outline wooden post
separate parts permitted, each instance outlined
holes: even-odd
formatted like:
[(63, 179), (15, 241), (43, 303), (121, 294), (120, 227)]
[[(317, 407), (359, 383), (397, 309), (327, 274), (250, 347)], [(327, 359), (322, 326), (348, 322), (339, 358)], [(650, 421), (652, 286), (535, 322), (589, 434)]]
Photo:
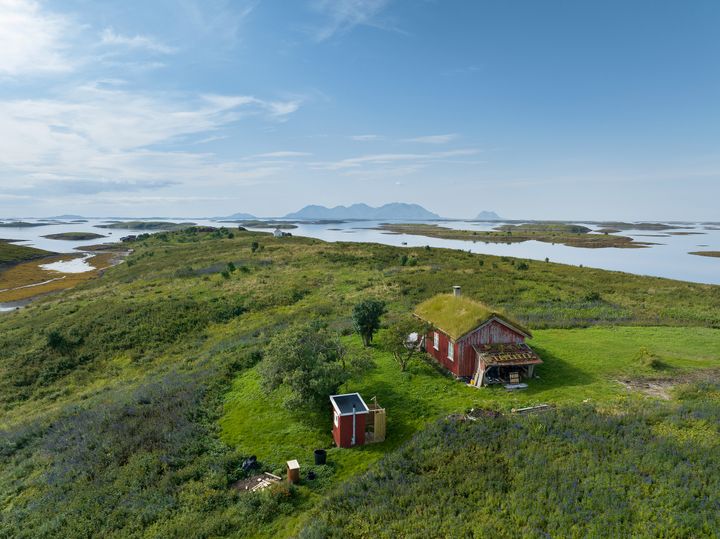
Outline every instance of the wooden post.
[(385, 440), (386, 434), (386, 413), (385, 409), (380, 408), (375, 411), (374, 416), (374, 442), (381, 442)]
[(287, 478), (289, 483), (294, 484), (298, 483), (300, 479), (300, 466), (297, 460), (291, 460), (287, 462)]

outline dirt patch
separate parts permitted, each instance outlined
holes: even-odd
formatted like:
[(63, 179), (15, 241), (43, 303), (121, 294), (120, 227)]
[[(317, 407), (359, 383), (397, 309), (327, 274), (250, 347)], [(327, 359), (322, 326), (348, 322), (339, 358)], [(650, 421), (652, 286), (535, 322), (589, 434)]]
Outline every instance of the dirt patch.
[(241, 492), (252, 492), (264, 490), (274, 484), (279, 483), (282, 479), (278, 476), (265, 472), (265, 473), (237, 481), (231, 485), (233, 488)]
[(681, 382), (670, 379), (664, 379), (660, 380), (616, 380), (627, 389), (631, 391), (637, 391), (646, 395), (666, 400), (671, 400), (671, 395), (670, 391)]
[(672, 390), (678, 386), (702, 381), (715, 380), (720, 379), (720, 369), (703, 369), (692, 372), (665, 378), (623, 379), (615, 380), (620, 384), (630, 391), (636, 391), (652, 397), (668, 400), (672, 399)]

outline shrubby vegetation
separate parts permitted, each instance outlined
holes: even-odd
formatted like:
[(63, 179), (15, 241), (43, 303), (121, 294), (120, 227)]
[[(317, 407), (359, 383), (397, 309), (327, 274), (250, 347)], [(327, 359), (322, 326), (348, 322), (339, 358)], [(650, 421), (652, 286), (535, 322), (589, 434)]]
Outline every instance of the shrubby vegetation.
[[(391, 354), (401, 371), (405, 372), (412, 361), (422, 353), (421, 349), (422, 339), (430, 329), (429, 325), (424, 323), (411, 315), (406, 314), (399, 316), (390, 322), (388, 329), (384, 332), (378, 344), (383, 349)], [(415, 339), (411, 339), (414, 335)]]
[(284, 404), (289, 408), (321, 409), (327, 406), (329, 396), (337, 393), (340, 386), (351, 377), (351, 373), (369, 369), (371, 360), (364, 354), (350, 353), (338, 336), (315, 322), (296, 325), (275, 335), (264, 350), (264, 359), (259, 368), (265, 389), (271, 391), (283, 387), (288, 393)]
[(382, 315), (386, 312), (386, 305), (384, 301), (375, 299), (365, 299), (354, 306), (352, 316), (354, 325), (356, 330), (362, 339), (364, 345), (369, 346), (372, 342), (374, 335), (380, 327)]
[(53, 253), (39, 249), (22, 245), (19, 245), (0, 240), (0, 269), (2, 269), (3, 265), (12, 264), (27, 260), (51, 255)]
[[(232, 533), (238, 536), (254, 536), (257, 528), (291, 509), (294, 503), (293, 492), (286, 489), (255, 495), (242, 495), (228, 486), (243, 475), (239, 465), (244, 457), (218, 441), (213, 431), (213, 386), (217, 383), (218, 373), (208, 372), (181, 373), (172, 371), (164, 375), (153, 377), (136, 387), (116, 389), (80, 403), (67, 406), (54, 418), (48, 421), (39, 420), (0, 431), (0, 454), (3, 463), (0, 475), (0, 489), (15, 500), (12, 506), (3, 508), (0, 535), (10, 537), (142, 537), (146, 536), (207, 537)], [(32, 492), (32, 496), (14, 497), (14, 492)]]
[(716, 426), (720, 420), (720, 385), (706, 385), (683, 389), (678, 403), (645, 402), (630, 407), (619, 414), (617, 410), (602, 411), (593, 406), (571, 406), (538, 415), (481, 418), (478, 422), (443, 420), (425, 431), (359, 479), (352, 480), (321, 505), (300, 537), (395, 537), (714, 537), (720, 524), (720, 474), (720, 444)]
[[(370, 244), (330, 244), (297, 236), (276, 241), (266, 234), (224, 229), (205, 231), (196, 228), (137, 237), (130, 242), (134, 252), (124, 263), (69, 291), (45, 297), (26, 309), (0, 317), (0, 536), (204, 537), (230, 535), (290, 536), (298, 519), (340, 480), (360, 471), (437, 416), (463, 408), (470, 399), (515, 405), (515, 400), (609, 395), (608, 356), (614, 373), (626, 362), (630, 370), (657, 376), (653, 365), (638, 367), (640, 346), (674, 369), (695, 368), (711, 361), (714, 332), (707, 327), (720, 327), (720, 288), (553, 264), (532, 263), (522, 272), (507, 259), (432, 248), (402, 249)], [(294, 415), (283, 406), (286, 387), (263, 395), (258, 370), (269, 342), (298, 322), (320, 321), (328, 333), (344, 335), (343, 345), (361, 348), (353, 333), (353, 307), (369, 297), (385, 302), (388, 320), (411, 311), (417, 302), (461, 284), (465, 294), (500, 308), (536, 329), (601, 325), (672, 325), (688, 329), (639, 330), (627, 328), (581, 331), (547, 331), (536, 336), (538, 349), (552, 366), (523, 396), (473, 392), (417, 361), (403, 373), (380, 346), (370, 346), (379, 367), (356, 374), (348, 383), (368, 396), (376, 395), (389, 410), (388, 441), (333, 457), (337, 462), (318, 483), (256, 495), (238, 494), (228, 486), (241, 477), (239, 465), (246, 456), (257, 454), (266, 469), (279, 472), (285, 459), (303, 455), (328, 442), (331, 417), (327, 410)], [(218, 434), (216, 425), (221, 415), (223, 428), (232, 421), (236, 437)], [(402, 265), (401, 252), (418, 263)]]

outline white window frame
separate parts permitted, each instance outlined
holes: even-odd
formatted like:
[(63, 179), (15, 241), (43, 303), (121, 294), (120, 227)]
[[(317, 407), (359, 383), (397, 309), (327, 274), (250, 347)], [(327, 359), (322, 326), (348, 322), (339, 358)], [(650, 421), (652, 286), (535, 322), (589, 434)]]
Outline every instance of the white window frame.
[(333, 422), (335, 427), (338, 427), (339, 425), (339, 416), (336, 410), (334, 413), (334, 417)]
[(439, 350), (439, 334), (436, 330), (434, 333), (433, 340), (433, 346), (435, 350)]
[(450, 340), (448, 340), (448, 347), (447, 356), (449, 360), (454, 362), (454, 342)]

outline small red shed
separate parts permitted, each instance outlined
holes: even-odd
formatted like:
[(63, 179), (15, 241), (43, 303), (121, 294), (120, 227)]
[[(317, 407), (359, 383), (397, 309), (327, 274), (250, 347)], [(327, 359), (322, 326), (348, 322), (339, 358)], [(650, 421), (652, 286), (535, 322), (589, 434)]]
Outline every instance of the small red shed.
[(347, 394), (334, 395), (329, 398), (333, 407), (333, 427), (332, 431), (335, 443), (339, 447), (347, 448), (365, 444), (365, 437), (367, 418), (369, 412), (369, 408), (362, 398), (359, 393), (351, 393)]
[(543, 363), (538, 355), (525, 343), (525, 339), (531, 337), (531, 332), (509, 317), (478, 302), (460, 295), (460, 286), (455, 286), (452, 294), (439, 294), (416, 306), (415, 315), (429, 324), (432, 328), (425, 337), (425, 348), (428, 353), (458, 378), (471, 379), (472, 385), (481, 386), (490, 383), (516, 383), (522, 378), (533, 378), (535, 365)]

